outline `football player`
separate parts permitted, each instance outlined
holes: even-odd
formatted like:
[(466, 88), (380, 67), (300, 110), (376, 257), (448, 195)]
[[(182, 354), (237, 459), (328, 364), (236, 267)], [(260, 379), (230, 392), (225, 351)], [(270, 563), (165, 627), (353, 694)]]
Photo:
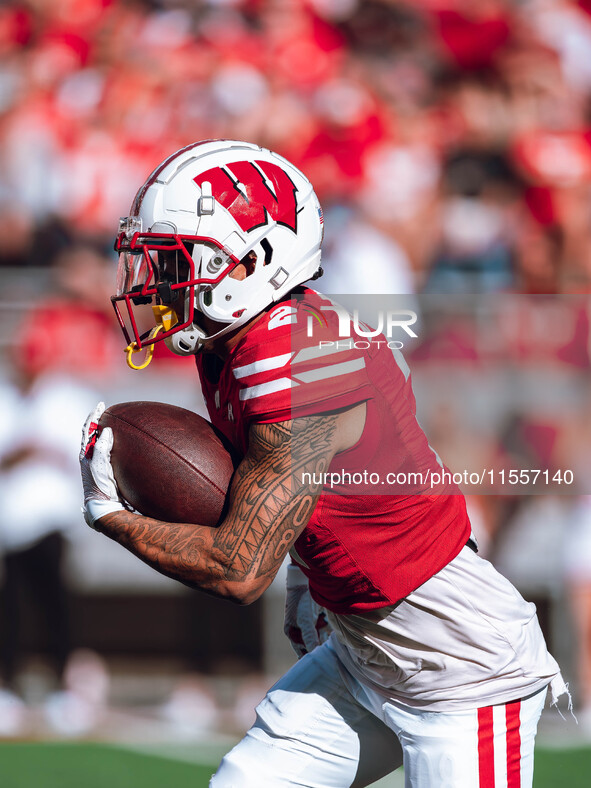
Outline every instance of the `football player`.
[[(219, 528), (157, 521), (128, 510), (118, 495), (110, 462), (111, 430), (96, 428), (104, 406), (99, 404), (84, 426), (81, 456), (86, 521), (159, 571), (190, 586), (246, 605), (261, 596), (290, 553), (285, 628), (301, 658), (259, 703), (255, 725), (223, 760), (210, 785), (214, 788), (280, 786), (366, 786), (404, 763), (406, 785), (415, 788), (526, 788), (532, 784), (534, 736), (549, 687), (554, 700), (566, 690), (557, 664), (548, 652), (533, 607), (477, 552), (462, 494), (452, 485), (430, 490), (425, 480), (443, 469), (417, 422), (408, 368), (383, 338), (368, 329), (366, 342), (345, 341), (347, 321), (341, 308), (302, 283), (319, 277), (323, 216), (311, 182), (284, 158), (250, 143), (223, 140), (197, 143), (172, 154), (143, 183), (126, 218), (121, 221), (116, 244), (120, 257), (115, 308), (127, 342), (130, 365), (140, 367), (134, 356), (163, 341), (174, 353), (194, 356), (211, 420), (243, 455), (230, 487), (228, 513)], [(408, 485), (385, 484), (391, 478), (414, 480)]]

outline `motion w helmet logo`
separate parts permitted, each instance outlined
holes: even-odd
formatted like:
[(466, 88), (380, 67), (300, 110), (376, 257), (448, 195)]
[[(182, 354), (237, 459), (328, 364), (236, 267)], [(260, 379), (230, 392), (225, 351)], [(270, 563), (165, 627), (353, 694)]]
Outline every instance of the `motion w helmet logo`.
[(242, 230), (249, 232), (257, 227), (267, 224), (269, 215), (279, 224), (297, 232), (296, 193), (297, 189), (287, 174), (281, 167), (267, 161), (257, 161), (251, 162), (241, 161), (226, 165), (222, 168), (213, 168), (197, 176), (194, 180), (200, 188), (204, 182), (210, 182), (213, 196), (220, 204), (229, 211)]

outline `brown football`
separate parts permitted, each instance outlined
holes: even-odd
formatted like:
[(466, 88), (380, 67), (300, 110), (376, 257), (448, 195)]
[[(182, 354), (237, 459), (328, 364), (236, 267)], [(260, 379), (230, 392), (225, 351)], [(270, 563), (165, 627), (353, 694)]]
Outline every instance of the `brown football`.
[(236, 462), (223, 438), (206, 419), (187, 409), (159, 402), (134, 401), (112, 405), (101, 415), (100, 426), (113, 428), (114, 440), (111, 458), (116, 481), (123, 498), (144, 515), (169, 522), (196, 523), (215, 527), (224, 516), (227, 493)]

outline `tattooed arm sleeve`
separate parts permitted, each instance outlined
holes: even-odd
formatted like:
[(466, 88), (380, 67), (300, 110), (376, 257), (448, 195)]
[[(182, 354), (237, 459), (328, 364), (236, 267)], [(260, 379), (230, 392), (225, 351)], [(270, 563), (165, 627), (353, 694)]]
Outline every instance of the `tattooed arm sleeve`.
[(236, 471), (231, 488), (228, 515), (217, 529), (195, 524), (166, 523), (126, 511), (113, 512), (99, 519), (94, 527), (121, 544), (158, 571), (190, 586), (244, 604), (254, 601), (271, 582), (289, 549), (306, 525), (321, 493), (322, 484), (314, 483), (327, 468), (334, 454), (343, 447), (338, 445), (344, 413), (316, 416), (273, 424), (256, 424), (251, 427), (248, 452)]

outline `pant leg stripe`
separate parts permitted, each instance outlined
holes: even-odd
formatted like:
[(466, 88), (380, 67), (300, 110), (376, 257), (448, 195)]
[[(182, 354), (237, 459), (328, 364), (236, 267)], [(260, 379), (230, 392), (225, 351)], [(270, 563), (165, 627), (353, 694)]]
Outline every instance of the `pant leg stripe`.
[(478, 752), (479, 774), (479, 788), (495, 788), (494, 763), (493, 711), (493, 707), (488, 707), (478, 708)]
[(521, 701), (517, 701), (506, 704), (507, 756), (507, 788), (521, 788), (521, 747), (520, 724)]

